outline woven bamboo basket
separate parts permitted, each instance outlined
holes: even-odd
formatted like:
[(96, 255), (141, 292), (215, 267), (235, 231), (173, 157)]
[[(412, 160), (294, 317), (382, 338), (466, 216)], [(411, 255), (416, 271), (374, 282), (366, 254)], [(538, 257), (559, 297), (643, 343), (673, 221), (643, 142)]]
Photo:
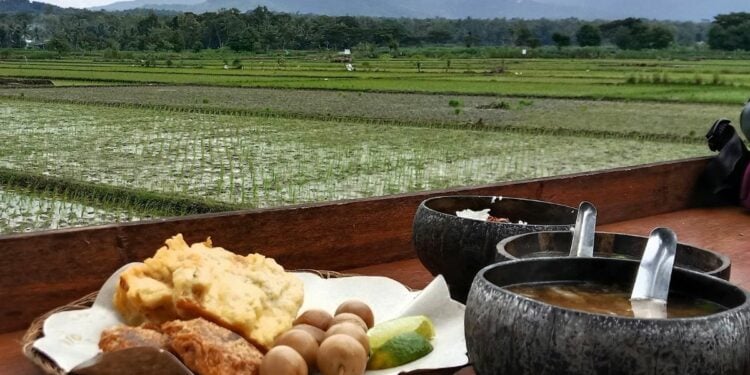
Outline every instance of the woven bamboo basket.
[[(22, 350), (25, 356), (47, 374), (62, 375), (67, 374), (43, 353), (33, 348), (34, 341), (44, 336), (43, 328), (44, 322), (50, 315), (58, 312), (85, 309), (91, 307), (95, 300), (98, 292), (94, 292), (68, 304), (54, 309), (36, 318), (30, 325), (22, 339)], [(333, 271), (326, 271), (306, 269), (294, 270), (294, 272), (308, 272), (316, 274), (325, 279), (352, 276), (357, 276), (352, 274), (345, 274)]]

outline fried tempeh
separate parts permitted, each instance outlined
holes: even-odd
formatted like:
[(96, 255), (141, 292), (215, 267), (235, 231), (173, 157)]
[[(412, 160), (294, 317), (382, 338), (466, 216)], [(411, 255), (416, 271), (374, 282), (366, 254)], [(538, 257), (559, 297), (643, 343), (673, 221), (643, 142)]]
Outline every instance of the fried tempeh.
[(238, 374), (257, 375), (263, 358), (262, 353), (245, 339), (233, 332), (201, 318), (185, 321), (177, 320), (164, 323), (161, 328), (164, 333), (169, 336), (171, 349), (183, 362), (190, 369), (200, 375), (213, 375)]

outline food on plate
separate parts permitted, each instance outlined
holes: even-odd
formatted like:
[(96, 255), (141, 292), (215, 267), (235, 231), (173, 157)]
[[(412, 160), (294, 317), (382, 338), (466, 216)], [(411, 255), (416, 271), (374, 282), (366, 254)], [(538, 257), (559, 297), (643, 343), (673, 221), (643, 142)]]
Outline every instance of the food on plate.
[(425, 339), (430, 340), (434, 337), (435, 331), (433, 323), (427, 316), (421, 315), (403, 317), (380, 323), (368, 331), (368, 335), (370, 339), (370, 344), (373, 349), (382, 346), (385, 342), (398, 335), (409, 332), (414, 332), (424, 337)]
[(363, 330), (367, 331), (368, 327), (364, 320), (357, 315), (350, 313), (341, 313), (334, 316), (333, 320), (331, 322), (331, 326), (345, 322), (350, 322), (361, 326)]
[(256, 348), (239, 335), (204, 319), (199, 318), (186, 321), (177, 320), (164, 323), (161, 328), (164, 333), (169, 336), (171, 350), (183, 361), (188, 368), (200, 375), (240, 374), (257, 375), (264, 355)]
[(364, 373), (366, 366), (368, 355), (364, 348), (353, 337), (343, 334), (335, 334), (325, 339), (320, 346), (317, 359), (317, 365), (320, 371), (324, 375), (360, 375)]
[[(108, 350), (144, 345), (164, 348), (176, 354), (185, 365), (198, 375), (231, 374), (308, 374), (318, 369), (322, 375), (362, 375), (367, 367), (372, 339), (367, 333), (368, 328), (377, 329), (372, 311), (363, 301), (350, 300), (339, 305), (333, 317), (328, 311), (315, 309), (298, 314), (303, 298), (303, 285), (299, 279), (288, 273), (272, 259), (254, 253), (245, 257), (211, 245), (210, 240), (189, 246), (180, 234), (166, 240), (166, 246), (159, 249), (153, 257), (127, 269), (121, 274), (114, 298), (114, 305), (129, 325), (144, 324), (139, 327), (119, 327), (106, 330), (100, 344)], [(386, 341), (378, 353), (389, 362), (412, 356), (411, 352), (424, 351), (412, 338), (401, 335)], [(400, 324), (395, 328), (410, 332), (419, 331), (418, 337), (429, 334), (424, 327), (424, 319), (420, 318), (418, 324)]]
[[(307, 369), (312, 373), (317, 367), (323, 375), (360, 375), (364, 373), (370, 351), (369, 342), (366, 323), (357, 315), (345, 311), (356, 311), (374, 320), (369, 306), (359, 301), (347, 301), (338, 307), (336, 316), (332, 317), (329, 313), (323, 310), (313, 309), (301, 313), (295, 321), (296, 326), (278, 337), (263, 362), (262, 368), (267, 368), (262, 374), (271, 374), (270, 370), (276, 370), (275, 374), (292, 374), (297, 372), (285, 372), (299, 369), (296, 356), (282, 353), (276, 354), (269, 359), (269, 355), (279, 347), (290, 348), (304, 360)], [(328, 327), (325, 332), (318, 327)], [(270, 361), (267, 367), (265, 361)]]
[(100, 338), (99, 347), (105, 352), (112, 352), (135, 347), (151, 346), (170, 351), (175, 354), (184, 364), (198, 375), (237, 374), (257, 375), (263, 356), (261, 352), (239, 335), (227, 329), (201, 318), (186, 321), (176, 320), (164, 323), (160, 326), (152, 324), (145, 325), (140, 327), (118, 326), (104, 330)]
[(298, 324), (294, 326), (293, 325), (292, 329), (302, 330), (311, 334), (315, 338), (318, 343), (320, 343), (325, 339), (326, 332), (316, 327), (312, 326), (308, 324)]
[(423, 336), (415, 332), (407, 332), (395, 336), (386, 341), (384, 344), (378, 347), (373, 347), (371, 355), (367, 365), (367, 369), (377, 370), (390, 368), (400, 366), (423, 357), (431, 352), (433, 348), (429, 340)]
[[(491, 222), (500, 223), (510, 223), (510, 220), (507, 218), (494, 216), (489, 213), (491, 209), (487, 208), (479, 211), (475, 211), (470, 209), (465, 209), (460, 211), (456, 211), (456, 216), (463, 218), (473, 219), (474, 220)], [(519, 221), (519, 225), (523, 222)]]
[(489, 222), (504, 223), (510, 223), (510, 220), (507, 218), (501, 217), (497, 217), (490, 215), (487, 217), (487, 221)]
[(267, 353), (260, 368), (260, 375), (308, 375), (308, 367), (303, 357), (292, 348), (284, 345), (280, 345), (273, 348)]
[(399, 366), (411, 362), (428, 354), (433, 350), (430, 340), (434, 337), (435, 333), (434, 325), (429, 318), (423, 315), (409, 316), (395, 319), (378, 324), (368, 331), (368, 336), (370, 341), (371, 355), (367, 367), (369, 369), (384, 369)]
[(153, 257), (145, 260), (143, 264), (134, 265), (122, 273), (114, 299), (114, 305), (129, 325), (136, 325), (145, 322), (161, 323), (172, 320), (202, 317), (240, 334), (263, 351), (269, 350), (277, 336), (290, 328), (303, 301), (303, 284), (296, 276), (287, 272), (272, 259), (256, 254), (242, 256), (212, 245), (210, 240), (188, 246), (180, 233), (166, 241), (166, 246), (159, 249)]
[(370, 351), (369, 340), (365, 331), (357, 324), (349, 322), (344, 322), (331, 326), (326, 333), (326, 337), (332, 336), (336, 334), (345, 334), (350, 336), (356, 339), (363, 347), (368, 354)]
[(374, 323), (374, 316), (372, 311), (368, 305), (361, 301), (357, 300), (348, 300), (339, 305), (334, 315), (338, 315), (342, 313), (350, 313), (354, 314), (358, 316), (365, 322), (368, 329), (373, 327)]
[(317, 354), (319, 347), (318, 341), (309, 333), (303, 330), (293, 329), (286, 332), (277, 338), (273, 347), (280, 346), (287, 346), (293, 349), (302, 356), (306, 363), (308, 369), (312, 369), (316, 367)]
[(122, 325), (106, 329), (102, 332), (99, 343), (100, 349), (105, 352), (111, 352), (134, 347), (148, 346), (155, 347), (162, 349), (169, 349), (169, 340), (167, 336), (157, 330), (158, 327), (148, 326), (133, 327)]
[(312, 309), (306, 311), (296, 318), (293, 323), (294, 325), (303, 324), (307, 324), (318, 328), (324, 331), (330, 327), (333, 316), (329, 313), (323, 310), (317, 309)]

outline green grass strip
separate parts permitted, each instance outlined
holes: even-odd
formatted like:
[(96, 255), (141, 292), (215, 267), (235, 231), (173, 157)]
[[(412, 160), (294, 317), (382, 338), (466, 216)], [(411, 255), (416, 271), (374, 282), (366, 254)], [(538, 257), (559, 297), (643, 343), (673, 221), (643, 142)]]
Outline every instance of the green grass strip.
[(161, 216), (176, 216), (237, 210), (244, 207), (236, 205), (213, 201), (165, 194), (161, 193), (92, 183), (65, 178), (46, 176), (3, 167), (0, 167), (0, 184), (12, 188), (18, 188), (41, 194), (49, 194), (66, 197), (72, 197), (76, 202), (92, 205), (115, 206), (122, 209), (155, 214)]
[[(32, 75), (20, 73), (6, 76), (20, 78), (38, 78), (54, 80), (81, 80), (106, 83), (114, 85), (126, 84), (131, 85), (160, 85), (183, 86), (266, 88), (285, 90), (335, 91), (377, 93), (476, 96), (487, 96), (515, 98), (603, 100), (621, 101), (625, 102), (713, 104), (738, 105), (745, 102), (744, 93), (741, 99), (737, 97), (725, 97), (710, 99), (690, 97), (686, 98), (641, 95), (637, 96), (613, 93), (612, 89), (604, 93), (580, 93), (592, 88), (591, 87), (570, 91), (570, 87), (564, 87), (545, 92), (530, 92), (526, 90), (515, 92), (506, 90), (501, 92), (471, 88), (459, 90), (427, 86), (443, 83), (454, 84), (471, 82), (435, 80), (423, 81), (424, 86), (408, 89), (402, 89), (391, 87), (364, 87), (366, 82), (388, 81), (390, 78), (374, 80), (358, 80), (350, 81), (357, 86), (345, 86), (339, 85), (331, 87), (324, 86), (325, 81), (319, 81), (323, 76), (299, 80), (281, 81), (268, 80), (260, 83), (247, 81), (241, 82), (226, 81), (222, 82), (193, 81), (182, 81), (164, 78), (170, 75), (165, 72), (162, 79), (148, 80), (141, 77), (125, 78), (54, 75)], [(636, 85), (621, 83), (608, 83), (595, 86), (608, 88), (631, 87)], [(745, 87), (729, 86), (703, 85), (703, 89), (711, 88), (740, 90)], [(651, 85), (644, 84), (645, 87), (660, 89), (670, 86), (665, 84)], [(271, 76), (236, 76), (242, 78), (279, 78)], [(524, 82), (525, 85), (544, 85), (546, 82)], [(691, 85), (670, 85), (683, 89)], [(393, 86), (393, 81), (385, 84)], [(659, 95), (657, 92), (648, 95)], [(0, 71), (0, 77), (5, 75)], [(564, 90), (559, 92), (554, 90)]]

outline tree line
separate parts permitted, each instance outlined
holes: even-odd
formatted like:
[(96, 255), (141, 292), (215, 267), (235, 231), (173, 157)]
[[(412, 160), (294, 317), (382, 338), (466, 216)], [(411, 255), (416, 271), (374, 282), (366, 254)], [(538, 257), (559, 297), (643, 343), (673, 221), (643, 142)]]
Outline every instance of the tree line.
[(263, 6), (244, 13), (234, 9), (198, 14), (140, 10), (120, 12), (77, 10), (67, 9), (61, 12), (48, 7), (36, 12), (0, 12), (0, 48), (20, 48), (32, 46), (63, 52), (74, 50), (178, 51), (226, 48), (238, 51), (263, 52), (282, 49), (300, 50), (357, 48), (361, 51), (373, 51), (380, 46), (395, 50), (403, 46), (448, 45), (480, 46), (485, 45), (513, 45), (533, 48), (544, 45), (557, 45), (560, 49), (570, 45), (591, 46), (610, 44), (630, 50), (667, 48), (671, 45), (693, 45), (706, 42), (714, 49), (750, 49), (750, 13), (736, 13), (717, 16), (714, 22), (688, 22), (650, 21), (633, 18), (611, 21), (584, 21), (573, 18), (556, 20), (486, 19), (424, 19), (307, 15), (272, 12)]

